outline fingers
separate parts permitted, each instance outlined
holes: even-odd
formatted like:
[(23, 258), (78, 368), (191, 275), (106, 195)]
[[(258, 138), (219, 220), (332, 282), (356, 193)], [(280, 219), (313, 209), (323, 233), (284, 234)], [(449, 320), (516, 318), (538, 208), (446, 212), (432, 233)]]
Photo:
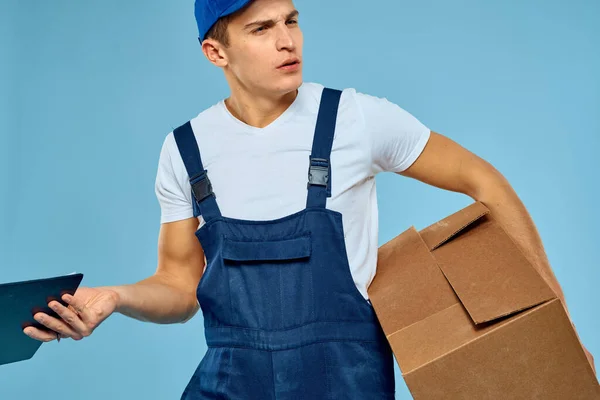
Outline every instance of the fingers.
[[(75, 336), (71, 335), (69, 336), (76, 340), (80, 340), (81, 338), (89, 336), (91, 333), (86, 323), (82, 321), (79, 313), (74, 309), (66, 307), (56, 301), (49, 302), (49, 307), (59, 315), (66, 324), (66, 326), (78, 334)], [(62, 331), (56, 331), (65, 334), (67, 332)]]
[(62, 297), (63, 301), (64, 301), (68, 304), (70, 309), (77, 315), (79, 319), (85, 322), (89, 321), (90, 317), (85, 303), (81, 300), (72, 296), (67, 294)]
[(42, 329), (31, 326), (24, 329), (23, 332), (32, 338), (40, 341), (47, 342), (54, 340), (60, 340), (60, 338), (71, 338), (75, 340), (80, 340), (92, 334), (92, 321), (93, 317), (83, 301), (70, 295), (63, 295), (62, 300), (69, 305), (66, 307), (58, 301), (52, 301), (47, 305), (58, 315), (59, 319), (42, 312), (39, 312), (34, 315), (34, 319), (42, 325)]
[(40, 312), (34, 315), (34, 319), (42, 325), (52, 331), (54, 331), (54, 339), (56, 339), (56, 333), (60, 333), (66, 338), (72, 338), (76, 340), (81, 340), (83, 337), (83, 335), (71, 326), (64, 321), (54, 318), (44, 313)]
[(57, 339), (57, 332), (51, 332), (46, 330), (42, 330), (32, 326), (30, 326), (22, 330), (25, 334), (33, 339), (44, 342), (49, 342)]

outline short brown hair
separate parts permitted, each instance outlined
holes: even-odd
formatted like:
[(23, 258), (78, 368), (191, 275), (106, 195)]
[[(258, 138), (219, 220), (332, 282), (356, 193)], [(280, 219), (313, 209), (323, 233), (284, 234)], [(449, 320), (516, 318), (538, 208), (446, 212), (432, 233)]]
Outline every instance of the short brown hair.
[(215, 24), (211, 27), (207, 33), (205, 38), (208, 39), (208, 38), (216, 40), (221, 43), (226, 47), (228, 47), (230, 43), (229, 42), (229, 37), (227, 29), (229, 24), (233, 17), (233, 15), (231, 14), (226, 16), (219, 18)]

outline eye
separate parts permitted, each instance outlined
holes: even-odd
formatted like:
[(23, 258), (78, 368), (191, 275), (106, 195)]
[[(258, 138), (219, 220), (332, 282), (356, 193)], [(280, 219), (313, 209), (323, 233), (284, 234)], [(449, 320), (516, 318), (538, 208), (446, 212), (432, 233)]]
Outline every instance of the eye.
[(288, 23), (289, 24), (298, 24), (298, 21), (295, 19), (291, 19), (293, 20), (289, 20)]
[(266, 26), (262, 26), (258, 28), (253, 31), (253, 33), (260, 33), (266, 30), (267, 28)]

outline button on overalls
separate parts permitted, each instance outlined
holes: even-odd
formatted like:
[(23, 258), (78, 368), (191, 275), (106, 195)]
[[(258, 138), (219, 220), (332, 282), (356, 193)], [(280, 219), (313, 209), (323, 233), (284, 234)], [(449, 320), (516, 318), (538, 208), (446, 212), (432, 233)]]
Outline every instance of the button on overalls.
[(393, 399), (395, 388), (392, 352), (371, 305), (361, 294), (352, 279), (346, 251), (341, 213), (326, 208), (326, 199), (331, 196), (331, 168), (329, 163), (341, 91), (325, 88), (322, 95), (308, 168), (307, 206), (303, 210), (276, 220), (253, 221), (228, 218), (221, 215), (207, 173), (203, 167), (196, 140), (189, 122), (174, 131), (175, 139), (189, 176), (194, 200), (194, 216), (202, 215), (206, 223), (195, 233), (205, 252), (207, 265), (197, 289), (197, 297), (203, 313), (207, 351), (180, 398), (186, 400), (209, 399), (258, 399), (262, 400), (343, 399), (370, 400)]

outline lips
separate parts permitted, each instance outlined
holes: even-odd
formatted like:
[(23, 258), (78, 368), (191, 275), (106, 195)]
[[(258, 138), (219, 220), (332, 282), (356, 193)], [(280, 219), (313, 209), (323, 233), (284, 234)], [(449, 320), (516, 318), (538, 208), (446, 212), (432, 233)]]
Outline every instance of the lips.
[(297, 58), (291, 58), (286, 60), (281, 64), (280, 64), (278, 68), (280, 68), (293, 65), (300, 63), (300, 60)]

